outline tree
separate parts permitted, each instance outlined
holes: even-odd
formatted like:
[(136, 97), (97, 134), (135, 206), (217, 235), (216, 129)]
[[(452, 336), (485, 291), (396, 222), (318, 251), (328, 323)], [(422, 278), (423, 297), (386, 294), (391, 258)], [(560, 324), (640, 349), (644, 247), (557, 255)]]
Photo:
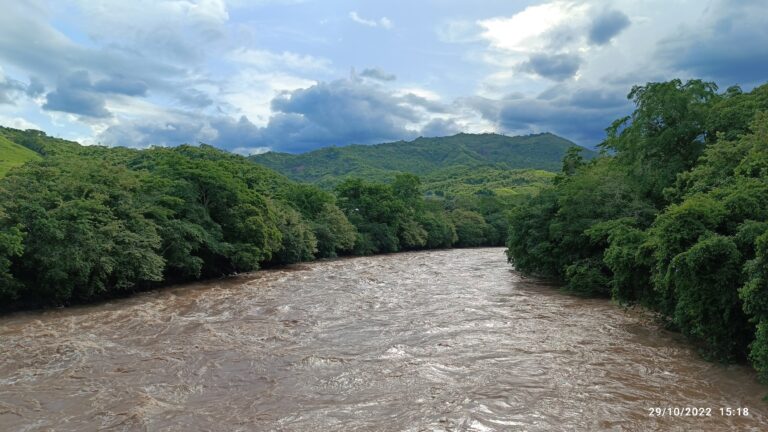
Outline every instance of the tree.
[(673, 258), (668, 276), (669, 282), (674, 288), (677, 299), (673, 316), (675, 325), (686, 334), (704, 342), (704, 354), (719, 360), (736, 360), (744, 357), (746, 347), (752, 337), (752, 332), (741, 308), (737, 291), (742, 282), (742, 269), (743, 261), (737, 247), (731, 238), (717, 235), (712, 235), (703, 238), (684, 252)]
[(401, 248), (401, 241), (399, 236), (413, 212), (402, 200), (398, 198), (390, 185), (369, 183), (358, 179), (352, 179), (344, 182), (337, 187), (336, 191), (339, 198), (339, 205), (343, 209), (349, 220), (358, 229), (358, 237), (355, 248), (355, 253), (366, 254), (384, 252), (398, 252)]
[(281, 233), (282, 241), (281, 248), (275, 253), (273, 261), (283, 264), (287, 264), (312, 260), (317, 250), (318, 241), (310, 226), (303, 219), (299, 212), (288, 206), (283, 205), (279, 209), (279, 220), (278, 227)]
[(585, 163), (582, 155), (580, 154), (585, 150), (581, 147), (573, 146), (569, 147), (563, 159), (562, 173), (567, 176), (571, 176), (575, 174)]
[(677, 174), (690, 169), (703, 151), (707, 137), (707, 116), (712, 103), (718, 99), (716, 92), (717, 86), (713, 83), (696, 80), (690, 80), (684, 83), (678, 79), (660, 83), (649, 83), (643, 86), (634, 86), (627, 97), (635, 102), (636, 108), (631, 116), (617, 121), (608, 129), (608, 138), (601, 144), (602, 148), (616, 152), (618, 160), (629, 169), (632, 177), (640, 179), (644, 195), (659, 208), (664, 206), (663, 190), (672, 185)]
[(458, 237), (455, 226), (447, 216), (442, 212), (437, 212), (429, 211), (420, 215), (419, 223), (425, 229), (427, 236), (425, 248), (446, 248), (451, 247), (454, 243), (458, 241)]
[(354, 246), (357, 231), (344, 214), (336, 205), (336, 200), (333, 195), (314, 186), (303, 184), (292, 184), (282, 190), (281, 194), (288, 204), (300, 211), (305, 220), (309, 221), (313, 232), (317, 240), (317, 257), (334, 257), (339, 253), (350, 251)]
[(756, 329), (754, 341), (751, 343), (749, 357), (753, 365), (763, 380), (768, 382), (768, 228), (755, 240), (756, 257), (746, 263), (745, 270), (747, 281), (739, 291), (739, 297), (743, 303), (743, 309)]
[[(15, 300), (18, 296), (19, 283), (13, 277), (10, 271), (12, 259), (21, 256), (24, 250), (23, 245), (24, 236), (20, 226), (16, 225), (11, 225), (6, 220), (6, 216), (0, 207), (0, 300), (6, 301)], [(0, 196), (4, 195), (0, 191)]]
[(451, 219), (455, 227), (458, 238), (456, 245), (463, 247), (471, 247), (483, 245), (486, 240), (485, 235), (488, 230), (488, 226), (480, 213), (462, 209), (455, 209), (451, 214)]
[(357, 231), (354, 225), (352, 225), (342, 211), (334, 205), (326, 202), (322, 210), (316, 215), (312, 223), (312, 229), (317, 239), (318, 245), (317, 257), (335, 257), (337, 254), (351, 251), (355, 245), (355, 241), (357, 237)]
[[(24, 235), (23, 254), (15, 259), (12, 265), (15, 278), (25, 286), (19, 294), (56, 304), (76, 299), (85, 300), (114, 291), (125, 291), (144, 283), (162, 280), (164, 261), (159, 252), (161, 241), (155, 224), (144, 215), (151, 211), (150, 206), (135, 194), (141, 188), (142, 174), (131, 172), (119, 166), (76, 159), (50, 158), (42, 162), (25, 165), (4, 180), (5, 187), (0, 193), (0, 202), (4, 203), (8, 215), (3, 221), (5, 227), (22, 227)], [(20, 248), (15, 244), (13, 248), (17, 256)]]

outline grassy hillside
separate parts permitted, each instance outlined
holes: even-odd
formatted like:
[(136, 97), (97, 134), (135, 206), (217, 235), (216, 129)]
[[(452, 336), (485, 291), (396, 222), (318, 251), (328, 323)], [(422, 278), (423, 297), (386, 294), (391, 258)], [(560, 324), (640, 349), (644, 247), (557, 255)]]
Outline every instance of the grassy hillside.
[[(374, 181), (390, 181), (398, 171), (410, 173), (425, 177), (450, 167), (493, 167), (498, 170), (521, 169), (534, 169), (556, 171), (560, 169), (562, 159), (567, 149), (576, 144), (552, 134), (544, 134), (510, 137), (494, 134), (459, 134), (449, 137), (421, 138), (408, 142), (402, 141), (369, 146), (361, 145), (325, 148), (304, 154), (268, 153), (249, 157), (252, 161), (276, 170), (295, 180), (314, 183), (327, 188), (332, 187), (347, 178), (358, 177)], [(584, 156), (589, 160), (596, 154), (585, 149)]]
[(13, 167), (21, 165), (30, 160), (39, 159), (40, 157), (37, 153), (27, 148), (17, 144), (0, 135), (0, 177), (5, 176), (8, 171)]
[(29, 150), (33, 153), (44, 156), (55, 155), (68, 155), (82, 152), (89, 147), (81, 146), (79, 143), (49, 136), (44, 132), (36, 130), (22, 130), (0, 126), (0, 138), (7, 140)]

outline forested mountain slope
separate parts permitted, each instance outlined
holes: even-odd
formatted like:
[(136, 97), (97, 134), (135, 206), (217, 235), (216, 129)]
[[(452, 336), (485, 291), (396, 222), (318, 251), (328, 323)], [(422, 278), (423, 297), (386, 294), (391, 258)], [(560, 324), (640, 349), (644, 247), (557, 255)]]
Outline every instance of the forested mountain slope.
[[(445, 169), (459, 167), (467, 168), (489, 166), (499, 169), (534, 169), (556, 171), (560, 169), (561, 161), (567, 150), (575, 144), (565, 139), (549, 133), (511, 137), (495, 134), (459, 134), (447, 137), (427, 138), (374, 145), (354, 145), (342, 147), (330, 147), (303, 154), (269, 153), (251, 156), (250, 160), (280, 172), (294, 180), (313, 183), (325, 188), (331, 188), (345, 179), (357, 177), (373, 181), (391, 181), (398, 172), (412, 173), (424, 177)], [(585, 149), (583, 153), (585, 158), (591, 159), (596, 153)]]

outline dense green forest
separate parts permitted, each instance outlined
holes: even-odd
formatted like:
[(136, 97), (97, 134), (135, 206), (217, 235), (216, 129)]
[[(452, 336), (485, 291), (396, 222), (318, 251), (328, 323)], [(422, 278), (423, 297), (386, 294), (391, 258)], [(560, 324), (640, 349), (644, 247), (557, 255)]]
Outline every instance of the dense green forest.
[(723, 361), (749, 359), (762, 378), (768, 379), (768, 84), (745, 93), (736, 86), (719, 93), (716, 85), (698, 80), (674, 81), (635, 86), (629, 94), (637, 107), (630, 116), (615, 121), (609, 128), (599, 157), (586, 162), (575, 147), (564, 158), (560, 175), (537, 195), (513, 210), (508, 243), (508, 257), (518, 270), (562, 281), (567, 291), (582, 295), (610, 296), (621, 303), (639, 303), (657, 311), (670, 328), (676, 329), (693, 339), (707, 358)]
[[(7, 307), (65, 304), (102, 298), (174, 282), (254, 270), (263, 266), (297, 262), (345, 254), (367, 254), (457, 246), (502, 245), (506, 237), (508, 203), (492, 193), (469, 194), (460, 198), (444, 195), (425, 198), (418, 176), (398, 173), (388, 185), (353, 178), (340, 182), (332, 192), (296, 182), (244, 158), (204, 145), (142, 150), (88, 146), (50, 137), (40, 131), (0, 128), (0, 141), (27, 152), (29, 161), (10, 170), (0, 181), (0, 305)], [(521, 172), (517, 183), (526, 185), (539, 174)]]
[[(457, 175), (456, 169), (466, 171), (470, 168), (493, 168), (497, 173), (509, 170), (526, 169), (558, 171), (560, 162), (567, 149), (576, 145), (565, 139), (549, 133), (511, 137), (495, 134), (459, 134), (449, 137), (427, 138), (374, 145), (353, 145), (342, 147), (330, 147), (302, 154), (275, 153), (271, 152), (249, 157), (253, 161), (275, 170), (294, 180), (312, 183), (327, 189), (331, 189), (346, 179), (361, 178), (377, 182), (391, 182), (397, 173), (409, 173), (421, 176), (425, 184), (429, 184), (432, 175), (438, 179)], [(584, 148), (583, 157), (589, 159), (596, 154), (592, 151)]]

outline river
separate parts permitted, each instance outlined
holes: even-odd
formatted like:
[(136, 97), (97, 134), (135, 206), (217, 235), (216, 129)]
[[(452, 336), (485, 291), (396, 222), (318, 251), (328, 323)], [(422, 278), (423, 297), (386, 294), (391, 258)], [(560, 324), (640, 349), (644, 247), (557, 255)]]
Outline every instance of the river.
[[(524, 278), (510, 269), (500, 247), (408, 253), (317, 262), (155, 291), (98, 305), (13, 314), (0, 319), (0, 430), (7, 431), (230, 431), (275, 430), (285, 431), (560, 430), (765, 430), (768, 420), (768, 403), (761, 401), (768, 388), (757, 384), (754, 373), (742, 366), (723, 366), (703, 361), (680, 336), (660, 329), (645, 313), (624, 310), (605, 300), (587, 300), (565, 295), (537, 280)], [(649, 416), (650, 409), (709, 408), (711, 416)], [(721, 409), (748, 408), (748, 416), (721, 416)]]

